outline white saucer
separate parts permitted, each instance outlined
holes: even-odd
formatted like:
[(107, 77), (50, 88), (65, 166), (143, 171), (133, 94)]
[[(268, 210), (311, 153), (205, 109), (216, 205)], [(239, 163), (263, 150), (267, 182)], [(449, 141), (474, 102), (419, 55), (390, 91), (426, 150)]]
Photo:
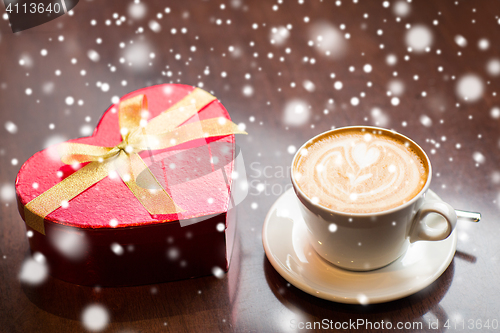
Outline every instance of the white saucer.
[[(310, 245), (307, 239), (307, 229), (297, 205), (297, 199), (292, 189), (288, 189), (273, 205), (267, 215), (263, 227), (263, 244), (268, 259), (281, 276), (296, 287), (310, 294), (320, 298), (342, 303), (361, 304), (386, 302), (402, 298), (417, 292), (428, 286), (438, 278), (448, 267), (455, 253), (457, 240), (456, 231), (444, 241), (420, 241), (412, 244), (404, 255), (390, 265), (376, 270), (365, 272), (357, 272), (345, 270), (328, 263), (317, 254)], [(438, 221), (426, 221), (427, 224), (439, 222), (440, 216), (431, 213), (427, 219), (433, 219)], [(430, 190), (426, 193), (428, 199), (441, 200), (435, 193)]]

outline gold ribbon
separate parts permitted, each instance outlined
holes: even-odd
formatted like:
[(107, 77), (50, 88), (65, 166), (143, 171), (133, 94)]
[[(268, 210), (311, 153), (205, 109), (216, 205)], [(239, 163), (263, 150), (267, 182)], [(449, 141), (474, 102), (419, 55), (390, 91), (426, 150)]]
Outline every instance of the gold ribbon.
[[(120, 102), (119, 111), (119, 125), (122, 142), (114, 147), (106, 147), (75, 143), (62, 143), (58, 147), (62, 162), (66, 164), (84, 163), (91, 162), (27, 203), (24, 208), (25, 223), (38, 232), (45, 234), (44, 223), (45, 217), (60, 207), (67, 205), (69, 201), (109, 175), (112, 171), (116, 172), (138, 200), (151, 215), (170, 214), (178, 213), (183, 211), (173, 200), (161, 185), (138, 153), (145, 150), (159, 150), (172, 147), (190, 141), (203, 138), (223, 136), (234, 134), (247, 134), (239, 129), (237, 125), (223, 117), (208, 119), (179, 126), (217, 98), (202, 89), (195, 88), (190, 94), (161, 114), (147, 122), (148, 111), (146, 95), (139, 95)], [(141, 187), (136, 183), (137, 175), (146, 170), (141, 177)]]

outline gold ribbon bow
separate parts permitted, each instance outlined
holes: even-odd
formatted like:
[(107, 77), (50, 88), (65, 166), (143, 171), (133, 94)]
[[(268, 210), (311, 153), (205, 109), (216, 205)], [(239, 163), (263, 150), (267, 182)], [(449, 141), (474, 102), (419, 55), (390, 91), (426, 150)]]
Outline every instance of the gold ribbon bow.
[[(179, 126), (217, 98), (203, 90), (195, 88), (192, 92), (170, 108), (148, 122), (147, 118), (148, 114), (147, 99), (145, 95), (139, 95), (120, 102), (119, 111), (119, 125), (122, 142), (114, 147), (106, 147), (75, 143), (61, 143), (58, 148), (62, 161), (66, 164), (84, 163), (91, 162), (27, 203), (24, 208), (25, 220), (28, 226), (45, 235), (44, 224), (44, 218), (61, 206), (65, 207), (69, 201), (113, 172), (116, 172), (138, 200), (151, 215), (164, 214), (175, 214), (183, 211), (173, 200), (161, 185), (138, 153), (145, 150), (159, 150), (171, 147), (197, 139), (247, 133), (238, 129), (237, 125), (223, 117), (208, 119)], [(141, 175), (141, 187), (136, 182), (137, 176), (144, 170), (148, 170)]]

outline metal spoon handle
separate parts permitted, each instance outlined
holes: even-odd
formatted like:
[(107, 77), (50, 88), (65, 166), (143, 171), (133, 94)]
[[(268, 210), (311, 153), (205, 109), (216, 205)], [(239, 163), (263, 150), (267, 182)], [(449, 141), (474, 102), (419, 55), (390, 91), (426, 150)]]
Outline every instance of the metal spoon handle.
[(459, 210), (455, 210), (457, 217), (460, 220), (465, 220), (469, 222), (479, 222), (481, 219), (481, 213), (475, 212), (471, 212)]

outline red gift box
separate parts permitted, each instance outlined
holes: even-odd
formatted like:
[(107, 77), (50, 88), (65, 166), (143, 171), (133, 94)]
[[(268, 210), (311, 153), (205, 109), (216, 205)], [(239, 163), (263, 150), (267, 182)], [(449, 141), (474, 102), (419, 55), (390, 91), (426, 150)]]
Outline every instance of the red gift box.
[[(81, 285), (123, 286), (161, 282), (213, 274), (214, 271), (228, 271), (235, 232), (235, 210), (231, 202), (235, 153), (234, 135), (227, 132), (239, 133), (222, 104), (204, 90), (184, 85), (165, 84), (137, 90), (125, 96), (117, 103), (108, 108), (91, 137), (80, 138), (36, 153), (22, 167), (16, 179), (16, 188), (19, 211), (26, 223), (32, 252), (40, 252), (46, 257), (50, 275), (60, 279)], [(178, 120), (186, 110), (193, 116), (177, 125), (169, 132), (150, 136), (148, 131), (170, 126), (166, 114)], [(137, 130), (124, 129), (130, 120), (130, 100), (137, 106), (138, 99), (140, 104)], [(85, 145), (107, 147), (106, 153), (97, 157), (89, 153), (82, 158)], [(109, 166), (99, 180), (88, 183), (85, 177), (95, 177), (97, 172), (91, 165)], [(60, 153), (75, 143), (80, 144), (70, 157), (61, 160)], [(156, 179), (159, 187), (151, 188), (151, 179)], [(153, 149), (135, 149), (134, 143), (137, 147), (145, 145)], [(120, 165), (127, 165), (129, 169), (120, 169)], [(66, 194), (70, 200), (60, 200)], [(149, 206), (160, 210), (151, 212)], [(71, 190), (78, 194), (71, 198)], [(55, 209), (49, 207), (56, 201)]]

